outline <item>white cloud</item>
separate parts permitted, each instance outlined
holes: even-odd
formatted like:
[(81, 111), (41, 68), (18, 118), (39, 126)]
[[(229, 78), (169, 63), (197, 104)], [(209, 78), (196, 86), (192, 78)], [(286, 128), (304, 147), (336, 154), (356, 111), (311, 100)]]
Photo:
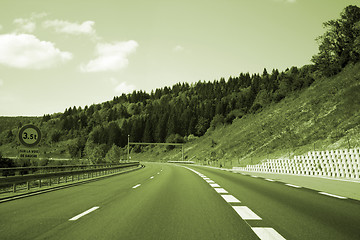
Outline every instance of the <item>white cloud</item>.
[(0, 23), (0, 32), (3, 28), (3, 27)]
[(5, 34), (0, 36), (0, 64), (6, 65), (12, 67), (18, 68), (33, 69), (41, 69), (50, 68), (56, 66), (57, 64), (66, 62), (72, 59), (73, 55), (69, 52), (63, 52), (56, 48), (53, 42), (43, 41), (39, 40), (36, 36), (28, 34)]
[(184, 47), (180, 45), (178, 45), (174, 47), (173, 50), (175, 52), (179, 52), (184, 51)]
[(127, 94), (128, 93), (132, 93), (136, 88), (135, 86), (131, 84), (127, 84), (126, 82), (123, 82), (119, 84), (114, 88), (116, 89), (114, 89), (117, 94), (121, 94), (123, 93)]
[(112, 71), (116, 71), (127, 67), (128, 63), (128, 56), (135, 51), (139, 44), (135, 41), (131, 40), (124, 42), (116, 42), (111, 44), (109, 43), (97, 43), (95, 51), (95, 59), (91, 60), (85, 65), (81, 65), (80, 69), (84, 72), (91, 72)]
[(18, 18), (13, 21), (13, 22), (17, 27), (16, 32), (25, 33), (32, 33), (34, 32), (36, 28), (36, 24), (35, 20), (43, 18), (47, 16), (47, 13), (32, 13), (30, 18)]
[(4, 85), (4, 81), (0, 78), (0, 87)]
[(73, 23), (68, 21), (60, 20), (49, 20), (44, 22), (43, 23), (43, 27), (46, 28), (50, 28), (54, 29), (57, 33), (64, 33), (72, 35), (85, 35), (96, 36), (96, 33), (94, 27), (95, 22), (93, 21), (86, 21), (80, 24), (78, 23)]
[(16, 26), (17, 24), (17, 32), (21, 32), (30, 33), (34, 32), (34, 31), (36, 28), (36, 23), (31, 20), (31, 19), (18, 18), (13, 21), (13, 22)]
[(31, 15), (31, 19), (35, 20), (36, 19), (40, 19), (45, 17), (49, 15), (48, 14), (44, 12), (40, 13), (33, 12)]

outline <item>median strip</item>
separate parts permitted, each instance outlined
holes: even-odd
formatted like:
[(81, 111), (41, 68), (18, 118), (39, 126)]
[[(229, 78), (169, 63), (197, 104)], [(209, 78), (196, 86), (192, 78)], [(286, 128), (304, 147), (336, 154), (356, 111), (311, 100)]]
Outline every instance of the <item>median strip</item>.
[(100, 206), (96, 206), (92, 208), (78, 215), (77, 215), (74, 217), (70, 219), (68, 220), (70, 221), (75, 221), (84, 216), (98, 209), (99, 207)]

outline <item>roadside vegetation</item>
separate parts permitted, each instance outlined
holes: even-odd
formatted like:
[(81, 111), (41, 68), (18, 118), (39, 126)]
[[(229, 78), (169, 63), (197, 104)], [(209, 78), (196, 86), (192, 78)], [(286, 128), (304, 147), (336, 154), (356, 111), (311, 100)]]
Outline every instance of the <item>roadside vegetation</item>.
[[(110, 162), (126, 158), (128, 134), (131, 142), (170, 142), (185, 143), (185, 156), (187, 160), (194, 160), (206, 164), (229, 166), (257, 163), (262, 159), (280, 157), (290, 157), (307, 151), (351, 147), (359, 147), (360, 99), (360, 9), (356, 6), (349, 6), (342, 11), (339, 19), (327, 21), (324, 25), (327, 31), (317, 39), (319, 46), (319, 53), (312, 57), (313, 64), (300, 67), (293, 66), (284, 71), (264, 69), (260, 74), (241, 73), (237, 76), (207, 82), (201, 81), (191, 85), (187, 83), (179, 83), (171, 87), (165, 87), (148, 93), (139, 91), (114, 97), (112, 101), (84, 107), (71, 107), (60, 113), (28, 119), (22, 117), (8, 118), (0, 117), (0, 150), (3, 156), (16, 156), (18, 143), (16, 137), (18, 130), (22, 125), (31, 122), (40, 126), (43, 133), (40, 149), (42, 158), (58, 158), (87, 159), (92, 163)], [(144, 147), (136, 146), (131, 149), (131, 155), (138, 159), (169, 160), (181, 158), (181, 150), (162, 147)]]

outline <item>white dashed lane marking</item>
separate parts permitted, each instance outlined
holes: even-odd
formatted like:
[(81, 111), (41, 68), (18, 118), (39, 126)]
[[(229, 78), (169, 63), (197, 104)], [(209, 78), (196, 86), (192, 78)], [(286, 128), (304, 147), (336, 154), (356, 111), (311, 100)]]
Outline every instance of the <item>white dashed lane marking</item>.
[[(232, 206), (232, 204), (240, 203), (242, 202), (232, 195), (228, 194), (228, 193), (225, 189), (220, 187), (220, 185), (216, 183), (212, 180), (204, 175), (190, 168), (184, 167), (192, 171), (204, 179), (209, 185), (215, 189), (226, 202), (230, 204), (235, 211), (244, 221), (248, 223), (248, 224), (257, 236), (262, 240), (285, 240), (275, 229), (267, 227), (252, 227), (250, 223), (247, 222), (247, 220), (261, 220), (263, 219), (256, 214), (249, 208), (245, 206)], [(264, 179), (271, 182), (276, 181), (271, 179)], [(288, 186), (299, 187), (294, 185), (289, 184)], [(251, 176), (256, 178), (258, 176)], [(244, 175), (246, 174), (240, 173)]]
[(224, 199), (226, 202), (231, 203), (240, 203), (240, 201), (232, 195), (221, 195)]
[(252, 210), (245, 206), (232, 206), (233, 208), (243, 220), (262, 220), (259, 216), (255, 214)]
[(345, 197), (336, 195), (324, 192), (319, 192), (319, 194), (326, 195), (328, 196), (337, 198), (342, 199), (348, 199)]
[(223, 188), (213, 188), (215, 189), (217, 193), (229, 193)]
[(283, 237), (276, 231), (272, 228), (260, 227), (252, 227), (252, 229), (259, 238), (263, 240), (285, 240), (285, 238)]
[(153, 176), (151, 177), (149, 178), (152, 179), (155, 177)]
[(296, 188), (301, 188), (301, 186), (299, 186), (291, 184), (286, 184), (284, 185)]
[(142, 185), (140, 184), (138, 184), (132, 187), (134, 189)]
[(264, 179), (267, 181), (274, 182), (274, 180), (270, 179)]
[(98, 209), (99, 207), (100, 206), (96, 206), (82, 213), (77, 215), (70, 219), (68, 220), (71, 221), (75, 221), (84, 216)]
[(221, 186), (215, 183), (214, 184), (210, 184), (211, 187), (218, 188)]

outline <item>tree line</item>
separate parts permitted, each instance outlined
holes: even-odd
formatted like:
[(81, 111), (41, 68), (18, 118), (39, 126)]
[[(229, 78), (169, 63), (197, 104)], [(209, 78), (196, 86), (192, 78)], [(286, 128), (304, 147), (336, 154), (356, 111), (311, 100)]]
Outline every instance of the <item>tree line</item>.
[(312, 74), (315, 69), (311, 66), (305, 66), (299, 69), (295, 66), (282, 72), (275, 69), (269, 73), (265, 68), (262, 74), (239, 73), (239, 76), (207, 82), (201, 81), (193, 84), (179, 83), (173, 86), (157, 89), (149, 94), (142, 91), (135, 91), (130, 94), (125, 94), (115, 97), (110, 101), (83, 108), (71, 107), (65, 110), (63, 114), (49, 115), (44, 115), (42, 119), (42, 128), (47, 128), (46, 141), (50, 143), (73, 140), (68, 150), (72, 157), (82, 157), (97, 156), (95, 161), (104, 158), (110, 149), (122, 148), (127, 145), (128, 135), (130, 135), (130, 141), (137, 142), (183, 142), (190, 138), (200, 137), (210, 130), (226, 124), (231, 124), (235, 118), (241, 118), (247, 114), (253, 114), (270, 104), (279, 102), (288, 95), (307, 87), (314, 81)]

